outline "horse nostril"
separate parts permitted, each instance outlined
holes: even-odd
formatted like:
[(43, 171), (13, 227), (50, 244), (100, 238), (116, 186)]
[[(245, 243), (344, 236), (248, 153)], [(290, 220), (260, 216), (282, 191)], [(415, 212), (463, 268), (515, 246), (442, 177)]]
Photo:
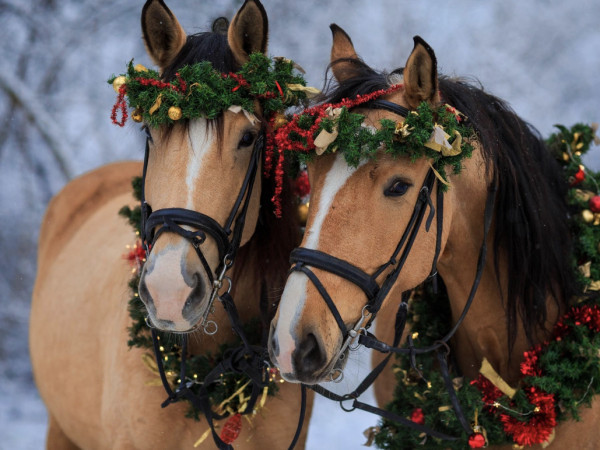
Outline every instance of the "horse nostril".
[(199, 316), (199, 312), (197, 310), (204, 300), (206, 291), (204, 283), (200, 275), (196, 273), (190, 286), (192, 289), (186, 300), (182, 309), (182, 315), (188, 320), (195, 323), (195, 322)]
[(279, 346), (277, 337), (275, 331), (275, 326), (271, 323), (269, 335), (269, 352), (272, 358), (273, 357), (277, 357), (279, 354)]
[(293, 357), (294, 366), (298, 374), (313, 375), (326, 364), (326, 355), (317, 337), (312, 333), (308, 333), (294, 352)]

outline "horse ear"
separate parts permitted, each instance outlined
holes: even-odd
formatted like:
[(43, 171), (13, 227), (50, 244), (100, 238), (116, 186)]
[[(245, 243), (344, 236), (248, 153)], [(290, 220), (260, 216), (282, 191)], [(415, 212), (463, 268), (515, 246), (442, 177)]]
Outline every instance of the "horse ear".
[(421, 102), (426, 101), (434, 104), (440, 101), (439, 100), (437, 70), (437, 63), (435, 55), (430, 46), (419, 36), (414, 36), (414, 47), (412, 52), (408, 59), (403, 72), (405, 92), (405, 98), (411, 108), (416, 108)]
[(229, 45), (237, 63), (241, 65), (248, 61), (250, 54), (256, 52), (266, 53), (268, 41), (268, 20), (266, 12), (259, 0), (246, 0), (232, 21), (229, 27), (227, 36)]
[(341, 82), (354, 76), (356, 71), (356, 67), (352, 60), (359, 60), (350, 37), (343, 29), (336, 24), (331, 24), (330, 28), (332, 32), (333, 42), (331, 51), (330, 62), (332, 72), (337, 81)]
[(143, 8), (142, 13), (141, 22), (144, 42), (149, 55), (157, 66), (164, 70), (174, 59), (184, 45), (187, 37), (185, 32), (174, 15), (165, 4), (163, 0), (147, 0)]

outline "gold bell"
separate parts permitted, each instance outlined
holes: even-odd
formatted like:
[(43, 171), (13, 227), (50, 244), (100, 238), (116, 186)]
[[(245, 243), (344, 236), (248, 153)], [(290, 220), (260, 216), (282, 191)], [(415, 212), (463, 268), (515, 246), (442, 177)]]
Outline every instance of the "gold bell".
[(119, 93), (120, 87), (125, 84), (127, 80), (125, 76), (117, 76), (113, 81), (112, 86), (116, 93)]
[(306, 223), (307, 221), (309, 204), (308, 202), (298, 206), (298, 219), (303, 227)]
[(140, 109), (136, 108), (132, 113), (131, 117), (133, 121), (138, 122), (138, 123), (143, 121), (142, 112)]

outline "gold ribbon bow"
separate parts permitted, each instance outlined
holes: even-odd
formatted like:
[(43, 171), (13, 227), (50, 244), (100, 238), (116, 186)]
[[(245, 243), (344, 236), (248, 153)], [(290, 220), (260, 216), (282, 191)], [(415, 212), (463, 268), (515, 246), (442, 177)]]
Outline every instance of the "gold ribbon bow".
[(440, 125), (436, 124), (428, 141), (423, 145), (437, 152), (441, 152), (442, 156), (455, 156), (461, 153), (462, 137), (456, 129), (454, 132), (455, 138), (452, 144), (447, 141), (451, 136), (447, 134)]
[[(336, 122), (331, 132), (326, 131), (324, 128), (314, 140), (315, 147), (315, 151), (318, 156), (322, 155), (328, 147), (337, 137), (339, 133), (338, 126), (337, 122)], [(335, 108), (329, 107), (326, 109), (327, 117), (335, 121), (341, 113), (341, 108)], [(333, 148), (334, 153), (338, 148)]]

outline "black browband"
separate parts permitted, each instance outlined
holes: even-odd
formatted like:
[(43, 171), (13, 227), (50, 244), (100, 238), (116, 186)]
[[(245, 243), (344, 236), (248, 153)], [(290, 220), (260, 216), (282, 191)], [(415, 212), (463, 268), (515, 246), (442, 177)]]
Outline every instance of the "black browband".
[[(408, 343), (407, 347), (398, 347), (402, 335), (405, 327), (410, 291), (404, 292), (396, 315), (395, 334), (392, 345), (385, 344), (367, 331), (385, 299), (398, 277), (410, 252), (425, 216), (428, 207), (430, 212), (425, 224), (425, 231), (429, 231), (433, 217), (436, 213), (431, 197), (436, 178), (433, 166), (427, 173), (408, 224), (391, 258), (370, 275), (350, 263), (320, 251), (306, 248), (297, 248), (292, 251), (290, 258), (292, 265), (290, 272), (299, 271), (307, 275), (327, 304), (341, 331), (345, 341), (353, 338), (326, 289), (309, 266), (335, 274), (355, 284), (365, 293), (367, 300), (365, 308), (370, 315), (367, 323), (358, 330), (358, 343), (367, 347), (388, 354), (364, 379), (351, 393), (339, 395), (318, 385), (306, 386), (327, 398), (340, 402), (340, 406), (346, 411), (358, 409), (373, 413), (439, 439), (455, 441), (459, 438), (436, 431), (390, 412), (358, 401), (358, 397), (371, 385), (386, 366), (392, 354), (399, 353), (409, 354), (412, 368), (420, 375), (414, 356), (433, 351), (437, 353), (441, 373), (450, 397), (453, 408), (465, 432), (470, 435), (472, 430), (462, 411), (452, 384), (447, 363), (449, 352), (448, 342), (463, 321), (474, 299), (483, 271), (487, 248), (486, 242), (492, 219), (495, 197), (495, 185), (490, 189), (486, 203), (484, 217), (484, 230), (475, 279), (471, 291), (461, 315), (449, 333), (431, 346), (424, 348), (415, 348), (411, 335), (407, 337)], [(437, 213), (436, 243), (431, 275), (436, 281), (437, 271), (437, 261), (440, 253), (443, 222), (443, 191), (437, 187)], [(364, 107), (374, 109), (383, 109), (405, 117), (411, 112), (407, 108), (386, 100), (373, 100)], [(376, 280), (389, 267), (392, 268), (379, 286)], [(343, 404), (348, 401), (352, 401), (352, 405), (349, 409)]]

